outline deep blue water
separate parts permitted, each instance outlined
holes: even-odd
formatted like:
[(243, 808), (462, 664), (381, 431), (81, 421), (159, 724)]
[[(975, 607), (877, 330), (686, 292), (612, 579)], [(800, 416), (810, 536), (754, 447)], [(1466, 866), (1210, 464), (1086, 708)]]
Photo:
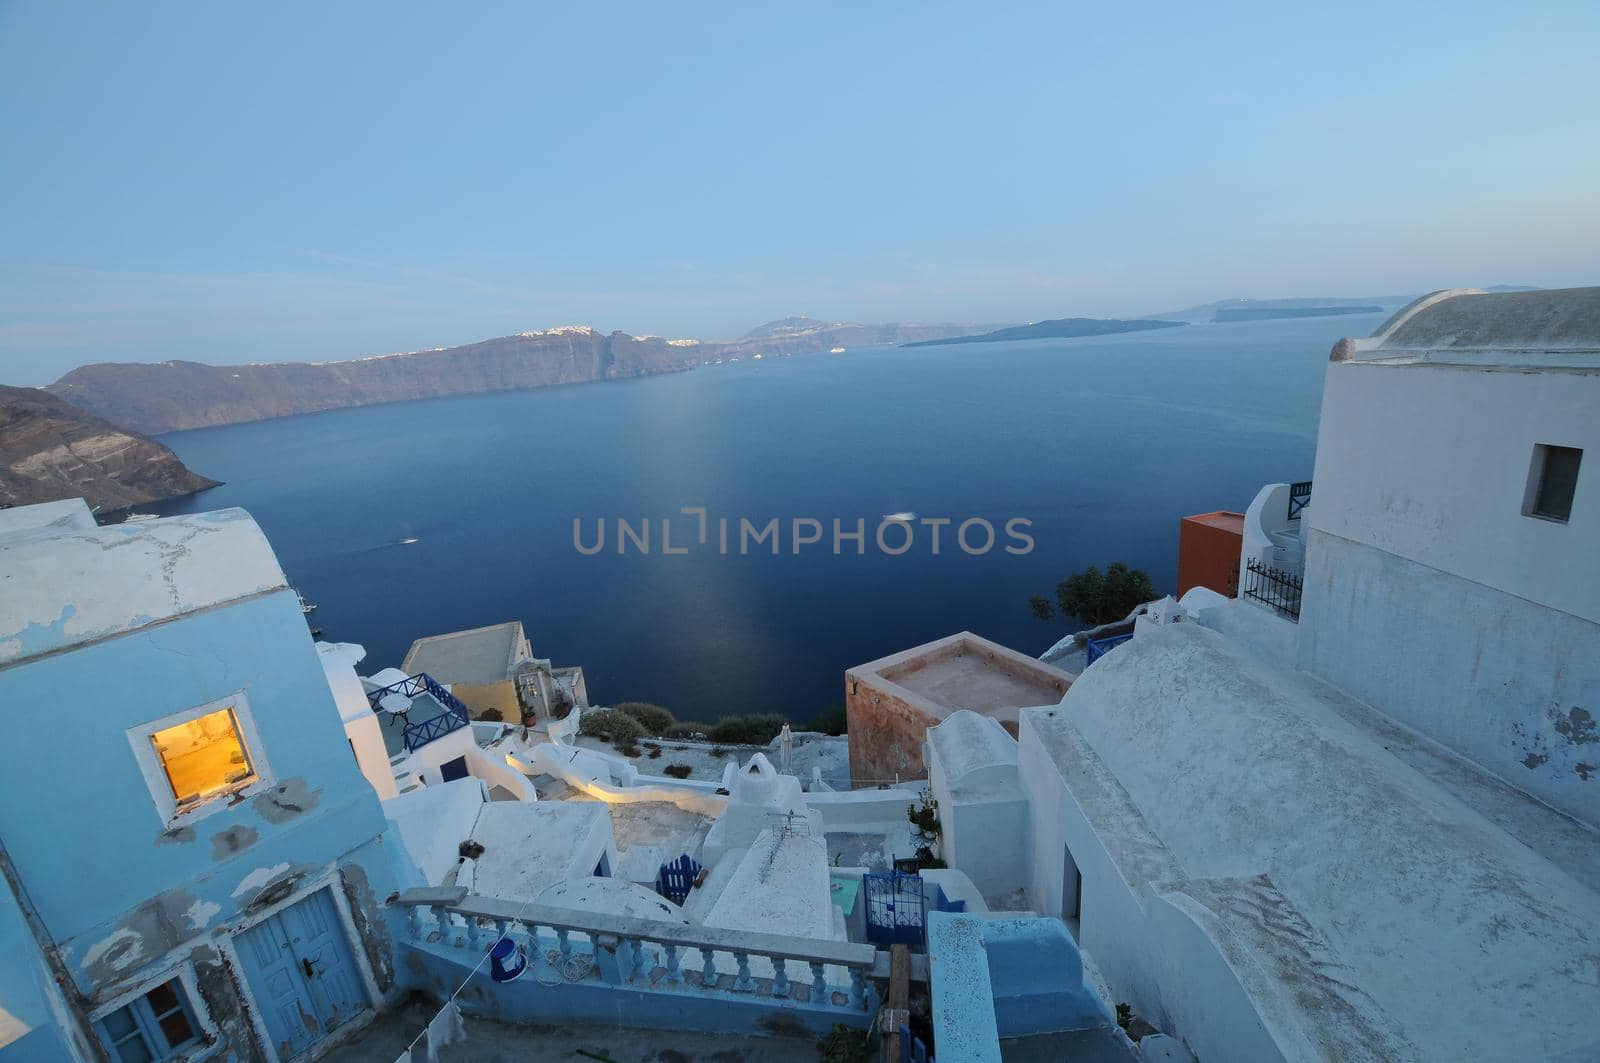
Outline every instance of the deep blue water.
[[(1187, 513), (1245, 507), (1263, 482), (1310, 479), (1325, 361), (1337, 337), (1370, 333), (1382, 314), (1207, 326), (1099, 338), (893, 349), (753, 361), (640, 380), (389, 405), (174, 434), (164, 438), (193, 469), (228, 483), (163, 512), (243, 506), (262, 524), (292, 582), (320, 608), (314, 617), (329, 639), (364, 643), (370, 669), (399, 664), (414, 637), (521, 618), (538, 655), (583, 666), (596, 701), (657, 700), (688, 720), (770, 709), (801, 719), (841, 699), (845, 668), (964, 628), (1033, 654), (1068, 630), (1031, 617), (1026, 600), (1082, 566), (1121, 560), (1150, 571), (1159, 591), (1174, 587), (1179, 519)], [(903, 510), (925, 517), (1031, 519), (1032, 553), (963, 554), (946, 527), (937, 557), (922, 526), (909, 553), (887, 557), (871, 539), (879, 517)], [(737, 554), (737, 520), (782, 518), (783, 554)], [(867, 554), (832, 555), (831, 519), (867, 519)], [(652, 519), (652, 554), (616, 554), (615, 520)], [(715, 523), (704, 548), (687, 505), (733, 520), (732, 554), (719, 555)], [(789, 520), (811, 516), (829, 525), (823, 542), (791, 553)], [(573, 517), (592, 544), (596, 518), (608, 521), (606, 551), (585, 557), (573, 547)], [(687, 555), (660, 554), (659, 520), (673, 517), (673, 543), (693, 546)]]

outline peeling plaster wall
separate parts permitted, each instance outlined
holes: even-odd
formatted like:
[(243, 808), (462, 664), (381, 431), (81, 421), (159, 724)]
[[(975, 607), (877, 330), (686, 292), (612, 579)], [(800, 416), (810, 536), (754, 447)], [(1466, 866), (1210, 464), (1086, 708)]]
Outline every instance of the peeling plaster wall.
[(1313, 530), (1311, 537), (1299, 646), (1300, 666), (1329, 678), (1381, 711), (1462, 753), (1515, 786), (1590, 824), (1600, 825), (1600, 625), (1381, 551)]
[(0, 881), (0, 957), (5, 957), (0, 966), (0, 1059), (9, 1063), (30, 1060), (83, 1060), (91, 1058), (82, 1046), (75, 1046), (73, 1034), (76, 1025), (68, 1005), (55, 982), (11, 890)]
[[(280, 591), (0, 670), (0, 704), (7, 705), (11, 743), (32, 751), (0, 776), (0, 828), (19, 874), (80, 990), (94, 1000), (106, 1000), (138, 978), (177, 958), (208, 964), (218, 930), (230, 931), (334, 865), (366, 938), (383, 919), (375, 907), (395, 886), (395, 872), (379, 838), (387, 829), (378, 800), (354, 761), (320, 663), (293, 592)], [(126, 730), (244, 689), (273, 785), (215, 811), (208, 805), (168, 829), (135, 756)], [(386, 936), (362, 941), (381, 986), (389, 979)], [(69, 732), (62, 720), (79, 721)]]

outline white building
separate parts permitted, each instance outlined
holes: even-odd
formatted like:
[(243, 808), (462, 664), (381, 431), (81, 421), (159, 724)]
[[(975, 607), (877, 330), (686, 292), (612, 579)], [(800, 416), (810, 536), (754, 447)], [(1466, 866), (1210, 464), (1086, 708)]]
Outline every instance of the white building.
[[(1600, 289), (1507, 294), (1440, 292), (1402, 310), (1371, 338), (1338, 344), (1328, 370), (1312, 503), (1289, 516), (1290, 485), (1268, 485), (1247, 514), (1239, 600), (1201, 589), (1146, 609), (1133, 637), (1084, 670), (1058, 705), (1021, 712), (1016, 770), (1027, 801), (1027, 897), (1033, 909), (1064, 918), (1113, 999), (1186, 1042), (1201, 1060), (1600, 1059), (1594, 1009), (1600, 999), (1600, 753), (1600, 481), (1588, 466), (1600, 449)], [(954, 865), (972, 873), (991, 852), (964, 853), (959, 768), (933, 734), (933, 781)], [(1285, 578), (1276, 595), (1245, 581), (1252, 560)]]
[(1372, 338), (1340, 343), (1328, 368), (1306, 548), (1305, 597), (1296, 662), (1539, 798), (1592, 824), (1600, 822), (1600, 369), (1600, 288), (1485, 295), (1450, 290), (1420, 300), (1398, 313)]

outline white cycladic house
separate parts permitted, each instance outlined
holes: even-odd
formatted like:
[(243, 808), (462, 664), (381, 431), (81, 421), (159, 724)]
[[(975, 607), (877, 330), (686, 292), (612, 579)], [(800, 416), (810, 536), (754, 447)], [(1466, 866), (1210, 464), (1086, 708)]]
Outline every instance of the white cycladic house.
[(1340, 342), (1327, 371), (1314, 481), (1316, 502), (1306, 511), (1306, 569), (1297, 663), (1548, 803), (1591, 824), (1600, 824), (1600, 315), (1600, 288), (1494, 294), (1448, 291), (1423, 298), (1398, 313), (1371, 338)]
[(398, 789), (382, 729), (383, 723), (368, 701), (355, 667), (365, 656), (364, 648), (355, 644), (342, 643), (336, 644), (318, 643), (317, 648), (331, 691), (338, 706), (352, 752), (361, 771), (382, 801), (397, 797)]
[(996, 719), (961, 709), (928, 731), (922, 756), (929, 773), (929, 787), (939, 811), (941, 856), (950, 866), (961, 868), (987, 899), (995, 899), (1017, 888), (1027, 876), (1028, 801), (1019, 781), (1017, 743)]

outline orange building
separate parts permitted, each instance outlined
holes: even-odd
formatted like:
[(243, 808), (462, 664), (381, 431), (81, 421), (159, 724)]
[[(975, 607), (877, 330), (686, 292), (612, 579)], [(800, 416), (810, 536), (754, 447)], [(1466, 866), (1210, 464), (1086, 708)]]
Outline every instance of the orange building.
[(1243, 537), (1244, 514), (1228, 511), (1218, 511), (1183, 517), (1180, 527), (1177, 591), (1178, 598), (1193, 587), (1203, 586), (1230, 597), (1237, 597), (1237, 583)]

